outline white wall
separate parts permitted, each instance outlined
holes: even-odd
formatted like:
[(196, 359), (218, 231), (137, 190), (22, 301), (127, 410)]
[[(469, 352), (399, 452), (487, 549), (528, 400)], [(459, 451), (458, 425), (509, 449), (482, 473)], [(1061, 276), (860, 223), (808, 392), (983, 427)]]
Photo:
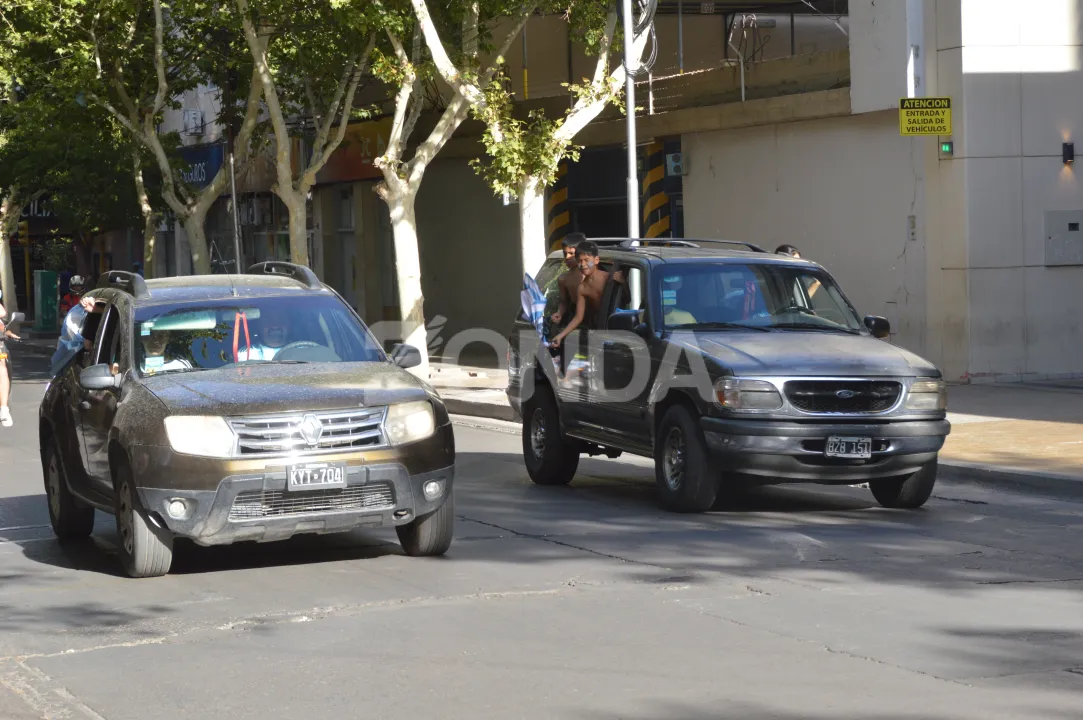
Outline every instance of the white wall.
[(1083, 303), (1083, 267), (1046, 267), (1043, 218), (1046, 211), (1083, 210), (1083, 189), (1076, 169), (1061, 162), (1061, 142), (1083, 140), (1083, 0), (1031, 0), (1024, 8), (1006, 0), (939, 0), (937, 7), (937, 49), (939, 93), (956, 97), (954, 158), (941, 162), (941, 179), (964, 191), (954, 195), (963, 198), (965, 244), (944, 261), (945, 274), (965, 268), (969, 315), (969, 373), (974, 376), (1026, 376), (1083, 372), (1083, 325), (1078, 310)]
[(751, 241), (771, 250), (784, 242), (797, 246), (804, 256), (822, 264), (834, 275), (861, 314), (885, 315), (891, 321), (895, 342), (922, 355), (925, 350), (925, 257), (924, 226), (919, 222), (915, 240), (909, 239), (908, 215), (922, 216), (917, 180), (918, 144), (899, 136), (895, 111), (682, 136), (683, 150), (689, 158), (690, 175), (684, 179), (685, 235)]

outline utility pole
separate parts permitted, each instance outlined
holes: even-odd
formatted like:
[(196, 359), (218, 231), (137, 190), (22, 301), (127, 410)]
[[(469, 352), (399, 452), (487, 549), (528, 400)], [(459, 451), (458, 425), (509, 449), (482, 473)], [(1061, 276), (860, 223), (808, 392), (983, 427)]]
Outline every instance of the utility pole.
[(622, 0), (624, 45), (624, 64), (626, 76), (627, 164), (627, 197), (628, 237), (633, 238), (640, 238), (638, 177), (637, 172), (635, 101), (635, 87), (634, 74), (636, 70), (633, 66), (633, 46), (634, 36), (633, 31), (632, 0)]
[(228, 158), (230, 170), (231, 198), (231, 210), (235, 258), (235, 274), (243, 273), (242, 267), (241, 246), (238, 218), (238, 211), (235, 178), (235, 170), (234, 123), (233, 104), (235, 93), (235, 77), (232, 70), (227, 70), (226, 89), (228, 94), (226, 107), (227, 127)]

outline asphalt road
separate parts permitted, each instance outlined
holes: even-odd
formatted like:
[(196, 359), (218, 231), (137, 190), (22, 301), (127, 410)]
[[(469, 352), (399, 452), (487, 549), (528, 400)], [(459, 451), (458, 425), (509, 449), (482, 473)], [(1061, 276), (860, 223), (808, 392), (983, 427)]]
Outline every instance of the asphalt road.
[[(495, 424), (459, 424), (458, 536), (447, 558), (426, 560), (405, 558), (390, 531), (211, 549), (180, 545), (172, 575), (151, 581), (120, 578), (112, 519), (101, 515), (93, 542), (66, 549), (52, 540), (42, 488), (34, 417), (44, 381), (37, 377), (15, 387), (16, 428), (0, 430), (0, 718), (198, 719), (333, 718), (692, 718), (857, 720), (1083, 717), (1083, 505), (944, 486), (921, 512), (882, 511), (863, 489), (779, 488), (757, 492), (724, 510), (701, 516), (674, 516), (656, 508), (649, 464), (634, 459), (583, 461), (580, 478), (569, 488), (536, 488), (526, 477), (514, 428)], [(26, 354), (18, 376), (30, 378)]]

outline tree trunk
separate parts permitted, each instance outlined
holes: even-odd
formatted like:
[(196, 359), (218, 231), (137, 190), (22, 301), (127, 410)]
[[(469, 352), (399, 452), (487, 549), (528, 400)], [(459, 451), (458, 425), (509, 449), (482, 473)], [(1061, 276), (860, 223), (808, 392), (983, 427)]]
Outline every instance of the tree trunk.
[(142, 161), (138, 146), (133, 144), (132, 150), (133, 170), (133, 176), (136, 188), (137, 198), (144, 220), (143, 247), (143, 269), (144, 275), (147, 279), (154, 277), (155, 261), (156, 218), (145, 187), (142, 168)]
[(521, 238), (522, 271), (533, 278), (543, 266), (547, 255), (547, 235), (545, 205), (545, 186), (538, 177), (527, 177), (519, 186), (519, 207)]
[(0, 203), (0, 287), (2, 291), (0, 302), (10, 314), (18, 311), (18, 306), (11, 250), (11, 238), (17, 231), (18, 221), (22, 208), (12, 193), (8, 193)]
[(300, 193), (292, 189), (284, 192), (280, 189), (277, 193), (288, 209), (289, 221), (290, 259), (292, 263), (306, 267), (310, 267), (310, 260), (308, 252), (307, 213), (307, 193)]
[(212, 271), (204, 225), (205, 213), (199, 216), (195, 213), (190, 213), (182, 221), (191, 252), (194, 274), (210, 274)]
[(143, 274), (146, 279), (152, 279), (156, 273), (156, 241), (157, 219), (153, 213), (144, 215), (144, 226), (143, 249), (144, 247)]
[(411, 188), (398, 192), (388, 193), (385, 199), (388, 204), (393, 233), (403, 343), (417, 348), (421, 352), (422, 363), (410, 372), (428, 381), (430, 373), (424, 312), (419, 250), (415, 213), (416, 191)]

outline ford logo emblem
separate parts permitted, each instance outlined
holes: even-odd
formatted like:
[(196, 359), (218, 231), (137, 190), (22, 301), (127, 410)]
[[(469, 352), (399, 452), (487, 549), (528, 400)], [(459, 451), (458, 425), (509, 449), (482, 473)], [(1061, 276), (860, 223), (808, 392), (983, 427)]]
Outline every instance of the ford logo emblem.
[(850, 399), (856, 396), (857, 393), (855, 391), (846, 389), (838, 390), (835, 394), (837, 398), (842, 399)]

